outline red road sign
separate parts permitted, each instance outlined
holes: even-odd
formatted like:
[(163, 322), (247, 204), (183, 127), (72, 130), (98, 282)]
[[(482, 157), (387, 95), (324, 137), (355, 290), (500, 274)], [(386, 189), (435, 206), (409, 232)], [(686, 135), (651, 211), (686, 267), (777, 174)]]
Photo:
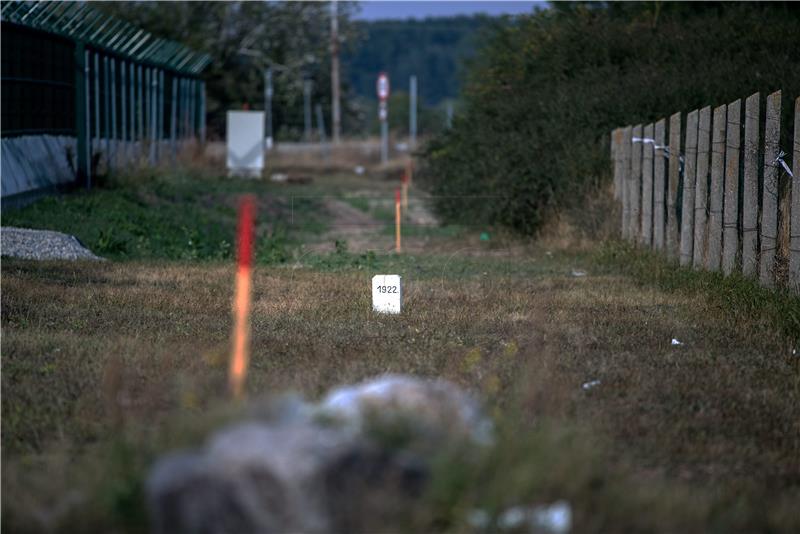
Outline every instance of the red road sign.
[(381, 72), (378, 77), (376, 87), (377, 91), (377, 95), (380, 101), (385, 101), (388, 99), (390, 92), (390, 85), (388, 76), (385, 72)]

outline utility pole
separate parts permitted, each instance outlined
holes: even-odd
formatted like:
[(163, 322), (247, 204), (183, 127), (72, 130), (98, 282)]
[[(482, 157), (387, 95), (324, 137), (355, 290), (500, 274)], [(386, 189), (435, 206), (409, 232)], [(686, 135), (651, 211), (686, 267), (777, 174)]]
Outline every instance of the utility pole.
[(338, 144), (340, 140), (341, 119), (340, 102), (339, 56), (338, 27), (338, 9), (337, 0), (331, 1), (331, 68), (332, 102), (332, 136), (334, 144)]
[(449, 129), (452, 127), (452, 122), (454, 113), (453, 104), (450, 100), (446, 104), (446, 128)]
[(273, 94), (272, 77), (272, 68), (267, 68), (264, 73), (265, 81), (264, 93), (265, 103), (265, 121), (266, 143), (266, 148), (271, 150), (273, 142), (272, 121), (272, 98)]
[(326, 137), (324, 117), (322, 108), (322, 104), (316, 104), (315, 108), (317, 119), (317, 125), (320, 143), (324, 145), (327, 141)]
[(388, 100), (390, 93), (390, 84), (388, 76), (385, 72), (380, 72), (376, 85), (376, 90), (379, 101), (379, 117), (381, 129), (381, 163), (385, 165), (388, 160)]
[(409, 144), (411, 150), (414, 150), (416, 146), (417, 128), (417, 77), (413, 74), (410, 78), (410, 101), (409, 126), (410, 140)]
[(304, 103), (304, 138), (306, 142), (310, 142), (311, 140), (312, 119), (311, 110), (311, 102), (312, 82), (310, 78), (305, 78), (303, 83)]

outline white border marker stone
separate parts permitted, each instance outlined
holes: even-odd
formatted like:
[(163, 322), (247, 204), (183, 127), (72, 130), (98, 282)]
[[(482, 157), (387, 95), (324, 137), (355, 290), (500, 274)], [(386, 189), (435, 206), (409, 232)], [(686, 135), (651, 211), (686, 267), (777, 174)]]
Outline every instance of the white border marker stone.
[(375, 275), (372, 279), (372, 294), (373, 310), (380, 313), (398, 314), (401, 312), (402, 292), (401, 276), (397, 275)]

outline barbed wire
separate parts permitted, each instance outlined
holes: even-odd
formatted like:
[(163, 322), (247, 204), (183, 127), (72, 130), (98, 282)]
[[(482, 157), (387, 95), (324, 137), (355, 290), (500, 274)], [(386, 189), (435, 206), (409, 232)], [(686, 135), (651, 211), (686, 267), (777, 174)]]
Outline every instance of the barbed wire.
[[(661, 150), (664, 157), (669, 159), (670, 155), (670, 149), (668, 145), (660, 145), (656, 143), (655, 139), (651, 138), (635, 136), (631, 138), (631, 143), (653, 144), (654, 150)], [(795, 177), (791, 169), (785, 160), (786, 152), (779, 148), (777, 157), (770, 163), (764, 164), (775, 166), (780, 165), (785, 173), (794, 180)], [(679, 154), (680, 168), (679, 172), (683, 174), (685, 162), (684, 158), (684, 154)], [(767, 155), (764, 150), (757, 148), (753, 151), (759, 156), (764, 157)], [(712, 151), (709, 145), (709, 153)]]

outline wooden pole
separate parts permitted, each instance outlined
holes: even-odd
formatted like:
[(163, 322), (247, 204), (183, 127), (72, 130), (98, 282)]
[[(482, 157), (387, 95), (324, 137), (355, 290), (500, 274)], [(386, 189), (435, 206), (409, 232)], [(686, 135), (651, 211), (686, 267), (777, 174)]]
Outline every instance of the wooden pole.
[(695, 224), (693, 255), (693, 266), (696, 270), (702, 267), (706, 248), (707, 218), (708, 190), (709, 158), (711, 126), (711, 108), (708, 106), (701, 109), (699, 113), (698, 135), (697, 170), (695, 197), (695, 207), (694, 226)]
[[(642, 194), (641, 205), (642, 221), (640, 239), (641, 244), (649, 248), (651, 247), (653, 230), (652, 224), (653, 220), (653, 141), (643, 142), (642, 169)], [(654, 125), (651, 123), (644, 127), (643, 132), (643, 137), (648, 140), (652, 140), (654, 135)]]
[(688, 266), (692, 264), (694, 228), (694, 214), (697, 150), (698, 110), (693, 110), (687, 116), (687, 126), (685, 136), (685, 155), (683, 185), (681, 221), (680, 266)]
[(791, 217), (789, 271), (789, 277), (790, 287), (796, 291), (800, 291), (800, 96), (795, 100), (794, 127), (793, 152), (793, 159), (792, 157), (794, 180), (792, 181), (791, 194)]
[(629, 238), (634, 243), (638, 242), (639, 236), (641, 232), (641, 189), (643, 144), (641, 140), (642, 136), (643, 128), (641, 124), (634, 126), (631, 135), (639, 141), (631, 143), (632, 156), (631, 163), (631, 173), (629, 177), (630, 199)]
[(722, 270), (727, 275), (733, 273), (736, 267), (737, 254), (739, 245), (738, 233), (739, 160), (741, 129), (741, 99), (737, 100), (727, 106), (726, 163), (724, 193), (723, 222), (723, 247)]
[(764, 150), (764, 173), (762, 197), (761, 241), (759, 278), (762, 285), (770, 287), (774, 286), (776, 281), (775, 264), (777, 248), (779, 182), (778, 182), (780, 163), (776, 161), (779, 153), (780, 133), (781, 91), (777, 91), (767, 96)]
[(708, 270), (718, 271), (721, 266), (723, 198), (726, 122), (727, 106), (723, 105), (714, 109), (713, 116), (711, 158), (711, 176), (709, 196), (708, 246), (705, 265)]
[(655, 147), (653, 165), (653, 177), (654, 181), (653, 192), (653, 245), (656, 250), (663, 250), (665, 242), (665, 172), (666, 160), (664, 151), (662, 147), (665, 145), (665, 138), (666, 120), (662, 119), (656, 122), (654, 132)]
[(396, 240), (396, 253), (400, 254), (401, 250), (401, 194), (400, 189), (397, 188), (395, 198), (395, 216), (396, 230), (395, 234)]
[(628, 177), (631, 171), (630, 167), (631, 147), (631, 126), (628, 126), (623, 129), (622, 144), (622, 160), (621, 164), (622, 170), (622, 177), (621, 182), (622, 192), (622, 202), (623, 206), (622, 213), (622, 235), (623, 239), (629, 238), (630, 200), (630, 193), (628, 185)]
[(669, 168), (667, 202), (667, 224), (666, 247), (668, 257), (674, 259), (678, 257), (678, 223), (676, 206), (677, 200), (678, 185), (680, 178), (680, 145), (681, 123), (681, 113), (677, 112), (670, 117), (669, 146)]
[(755, 277), (757, 272), (758, 226), (759, 205), (758, 200), (758, 187), (759, 183), (758, 168), (758, 152), (760, 113), (760, 93), (755, 93), (747, 98), (745, 104), (745, 134), (743, 152), (743, 186), (742, 195), (743, 199), (742, 222), (742, 272), (744, 276)]

